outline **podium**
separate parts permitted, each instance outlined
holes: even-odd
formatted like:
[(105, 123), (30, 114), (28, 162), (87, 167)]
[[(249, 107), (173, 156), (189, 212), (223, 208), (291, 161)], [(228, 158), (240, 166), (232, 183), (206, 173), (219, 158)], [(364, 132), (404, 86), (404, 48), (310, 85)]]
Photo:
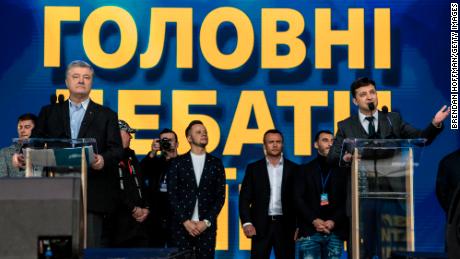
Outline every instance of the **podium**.
[[(341, 158), (346, 151), (352, 153), (353, 157), (351, 167), (351, 191), (352, 239), (353, 258), (389, 258), (392, 252), (399, 251), (415, 251), (414, 234), (413, 181), (414, 167), (418, 166), (426, 139), (346, 139), (343, 144)], [(340, 165), (343, 166), (343, 160)]]
[(86, 228), (87, 224), (86, 207), (87, 193), (86, 189), (87, 169), (97, 150), (95, 139), (32, 139), (24, 140), (14, 139), (24, 156), (26, 164), (24, 178), (0, 178), (0, 236), (0, 257), (5, 259), (50, 258), (77, 258), (82, 256), (82, 252), (86, 245)]

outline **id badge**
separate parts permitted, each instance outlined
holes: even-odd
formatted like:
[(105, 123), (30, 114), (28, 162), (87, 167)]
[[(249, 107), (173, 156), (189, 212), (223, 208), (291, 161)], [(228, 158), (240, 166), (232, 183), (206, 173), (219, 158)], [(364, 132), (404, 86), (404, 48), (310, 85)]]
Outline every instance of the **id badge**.
[(329, 204), (328, 198), (328, 194), (326, 193), (322, 193), (320, 197), (320, 204), (321, 206), (325, 206)]
[(166, 182), (162, 182), (160, 186), (160, 192), (167, 192), (167, 186)]

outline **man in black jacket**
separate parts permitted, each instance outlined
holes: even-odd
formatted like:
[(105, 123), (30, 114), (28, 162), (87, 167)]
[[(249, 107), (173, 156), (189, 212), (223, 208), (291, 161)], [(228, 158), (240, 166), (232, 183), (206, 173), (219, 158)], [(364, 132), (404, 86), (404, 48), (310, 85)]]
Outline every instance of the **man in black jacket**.
[(342, 254), (344, 241), (347, 239), (348, 219), (346, 215), (346, 201), (345, 174), (342, 168), (330, 166), (327, 162), (327, 155), (333, 142), (333, 133), (326, 130), (318, 132), (315, 137), (314, 147), (317, 149), (317, 157), (308, 163), (302, 166), (301, 171), (295, 183), (295, 203), (297, 210), (299, 231), (298, 236), (299, 258), (340, 258)]
[[(168, 194), (167, 180), (168, 176), (167, 173), (172, 162), (178, 155), (177, 149), (178, 145), (177, 136), (175, 132), (168, 128), (164, 128), (160, 133), (158, 138), (152, 140), (151, 151), (142, 159), (141, 164), (148, 193), (151, 200), (151, 214), (147, 220), (149, 231), (150, 246), (161, 248), (173, 246), (170, 225), (171, 217)], [(161, 150), (161, 155), (156, 154)]]
[(191, 122), (186, 129), (186, 135), (191, 148), (189, 152), (174, 159), (170, 167), (167, 180), (169, 197), (172, 215), (172, 224), (174, 243), (181, 251), (188, 250), (193, 250), (197, 258), (214, 258), (216, 238), (217, 222), (217, 218), (225, 202), (225, 184), (226, 180), (224, 168), (221, 160), (206, 152), (205, 148), (208, 143), (208, 137), (206, 128), (201, 121), (196, 120)]
[(455, 192), (460, 185), (460, 149), (459, 149), (447, 155), (440, 161), (436, 181), (436, 193), (438, 201), (446, 214), (449, 212), (449, 208)]
[[(427, 145), (431, 143), (442, 130), (443, 126), (442, 123), (447, 117), (451, 109), (444, 105), (435, 115), (427, 127), (423, 130), (419, 130), (413, 127), (404, 121), (399, 113), (391, 112), (384, 112), (377, 110), (378, 104), (378, 97), (376, 87), (376, 83), (372, 80), (366, 77), (357, 79), (351, 84), (350, 91), (353, 103), (358, 107), (358, 114), (355, 114), (344, 120), (339, 122), (334, 142), (328, 156), (328, 162), (333, 166), (342, 166), (348, 164), (352, 161), (352, 150), (347, 148), (342, 151), (342, 144), (346, 138), (379, 139), (402, 139), (423, 138), (427, 139)], [(347, 171), (347, 216), (351, 217), (351, 170)], [(349, 258), (351, 256), (351, 251), (352, 245), (349, 241), (347, 245)]]
[(251, 248), (251, 258), (269, 258), (272, 248), (274, 248), (276, 258), (283, 259), (294, 258), (294, 248), (295, 214), (293, 204), (293, 182), (294, 176), (297, 172), (299, 166), (282, 156), (283, 144), (283, 137), (281, 132), (275, 129), (267, 131), (263, 136), (264, 148), (266, 152), (266, 156), (262, 159), (248, 165), (244, 177), (241, 188), (239, 200), (239, 213), (244, 232), (247, 237), (252, 239)]
[(347, 150), (341, 155), (343, 141), (347, 138), (380, 139), (400, 139), (423, 138), (427, 139), (427, 145), (431, 143), (434, 139), (442, 130), (442, 123), (447, 117), (450, 111), (449, 107), (443, 106), (435, 115), (432, 120), (424, 130), (419, 130), (413, 127), (404, 121), (399, 113), (393, 112), (388, 113), (377, 110), (378, 102), (376, 83), (372, 80), (368, 78), (359, 78), (352, 83), (350, 91), (353, 97), (352, 101), (358, 108), (358, 114), (351, 115), (350, 117), (342, 121), (338, 122), (338, 127), (334, 143), (328, 155), (328, 159), (330, 163), (338, 164), (341, 158), (343, 162), (351, 162), (351, 150)]
[(137, 131), (132, 129), (127, 122), (119, 119), (119, 125), (123, 148), (123, 156), (118, 165), (119, 187), (119, 201), (113, 217), (113, 233), (112, 246), (124, 248), (141, 247), (148, 247), (148, 230), (145, 222), (150, 212), (149, 198), (146, 194), (144, 182), (143, 173), (141, 169), (134, 150), (130, 149), (130, 142), (132, 138), (131, 134)]
[(87, 247), (100, 247), (107, 246), (109, 239), (105, 233), (106, 217), (114, 208), (117, 191), (116, 167), (122, 156), (123, 151), (122, 147), (117, 114), (110, 109), (93, 102), (89, 97), (92, 87), (94, 72), (93, 68), (87, 63), (83, 61), (73, 61), (67, 66), (65, 82), (70, 94), (69, 99), (63, 103), (46, 105), (41, 110), (31, 137), (73, 139), (80, 138), (95, 138), (97, 143), (96, 154), (89, 170), (87, 183), (88, 193), (88, 228)]

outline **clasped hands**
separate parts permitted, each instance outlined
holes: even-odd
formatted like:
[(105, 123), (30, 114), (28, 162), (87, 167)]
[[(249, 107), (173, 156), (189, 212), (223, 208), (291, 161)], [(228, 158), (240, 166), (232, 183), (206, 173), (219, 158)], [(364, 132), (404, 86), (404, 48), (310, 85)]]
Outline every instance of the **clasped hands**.
[(206, 223), (203, 221), (198, 221), (186, 220), (187, 221), (183, 222), (183, 225), (187, 231), (191, 236), (195, 237), (199, 235), (204, 232), (207, 228)]
[(312, 223), (314, 226), (316, 230), (316, 231), (321, 232), (326, 234), (330, 234), (335, 225), (334, 221), (330, 220), (323, 221), (322, 219), (316, 218)]
[(132, 211), (132, 215), (134, 219), (138, 222), (144, 222), (149, 214), (149, 210), (148, 208), (144, 208), (138, 207), (136, 205)]

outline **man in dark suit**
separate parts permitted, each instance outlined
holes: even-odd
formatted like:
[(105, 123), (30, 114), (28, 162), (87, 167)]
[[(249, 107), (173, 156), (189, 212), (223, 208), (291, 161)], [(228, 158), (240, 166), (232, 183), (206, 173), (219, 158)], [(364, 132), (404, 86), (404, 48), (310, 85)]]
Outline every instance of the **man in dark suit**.
[(117, 186), (116, 167), (123, 153), (117, 114), (110, 109), (97, 104), (90, 100), (89, 96), (92, 86), (94, 71), (90, 65), (83, 61), (73, 61), (67, 66), (65, 82), (70, 94), (69, 99), (62, 103), (49, 105), (42, 108), (32, 135), (33, 137), (70, 139), (83, 138), (96, 138), (97, 148), (94, 160), (88, 173), (87, 187), (88, 193), (88, 226), (87, 247), (102, 247), (108, 245), (108, 237), (104, 235), (103, 227), (108, 213), (114, 208), (115, 197), (117, 192)]
[[(446, 251), (452, 252), (452, 248), (457, 249), (460, 245), (457, 238), (453, 238), (450, 240), (454, 242), (454, 247), (450, 247), (447, 250), (447, 244), (449, 244), (449, 239), (448, 234), (451, 232), (447, 230), (449, 227), (453, 227), (454, 231), (450, 233), (456, 233), (457, 226), (455, 226), (456, 221), (453, 218), (457, 216), (455, 210), (460, 211), (456, 208), (460, 207), (454, 201), (459, 199), (455, 196), (459, 194), (460, 180), (460, 149), (459, 149), (447, 155), (441, 160), (439, 164), (438, 169), (436, 180), (436, 195), (439, 203), (442, 208), (446, 214), (446, 219), (452, 221), (450, 226), (448, 221), (446, 224), (446, 238), (445, 247)], [(452, 246), (452, 242), (450, 245)]]
[(169, 168), (167, 182), (167, 186), (172, 215), (171, 227), (175, 244), (180, 251), (189, 250), (193, 250), (197, 258), (214, 258), (215, 250), (217, 223), (217, 218), (225, 202), (225, 184), (226, 180), (224, 168), (221, 160), (207, 153), (205, 148), (208, 143), (208, 137), (206, 128), (201, 121), (195, 120), (190, 123), (186, 129), (186, 136), (191, 148), (189, 152), (174, 159)]
[(308, 163), (303, 165), (295, 183), (295, 203), (297, 211), (297, 222), (299, 230), (297, 243), (299, 248), (298, 254), (298, 258), (340, 258), (342, 254), (344, 241), (348, 236), (348, 220), (345, 209), (346, 201), (345, 175), (342, 168), (336, 166), (332, 167), (327, 162), (327, 155), (333, 142), (333, 133), (326, 130), (318, 132), (315, 137), (314, 147), (317, 149), (317, 157)]
[(459, 149), (447, 155), (440, 161), (437, 174), (436, 183), (436, 193), (439, 203), (446, 214), (449, 212), (449, 208), (455, 192), (460, 185), (460, 149)]
[[(423, 138), (427, 139), (427, 145), (431, 143), (434, 139), (442, 130), (442, 123), (446, 118), (450, 112), (450, 108), (444, 106), (437, 112), (432, 120), (424, 130), (418, 130), (402, 120), (400, 113), (378, 111), (376, 107), (378, 106), (378, 97), (375, 82), (368, 78), (359, 78), (352, 83), (350, 91), (353, 97), (352, 101), (358, 108), (358, 114), (355, 114), (344, 120), (339, 122), (337, 131), (333, 145), (328, 155), (328, 162), (333, 166), (343, 165), (351, 162), (352, 158), (352, 150), (346, 149), (342, 152), (342, 144), (346, 138), (381, 139), (400, 139)], [(347, 205), (347, 214), (351, 219), (351, 183), (350, 170), (347, 171), (347, 190), (348, 194)], [(350, 257), (352, 245), (349, 241), (348, 248)]]
[(378, 97), (375, 82), (368, 78), (359, 78), (352, 83), (350, 91), (353, 97), (352, 101), (358, 108), (358, 114), (355, 114), (344, 120), (338, 123), (338, 129), (336, 134), (334, 143), (328, 157), (329, 162), (338, 164), (340, 159), (346, 162), (351, 162), (351, 150), (347, 150), (340, 157), (343, 141), (347, 138), (380, 139), (400, 139), (423, 138), (427, 139), (427, 145), (431, 143), (434, 139), (442, 130), (442, 122), (446, 119), (450, 112), (450, 108), (443, 106), (436, 114), (428, 126), (423, 130), (418, 130), (402, 120), (400, 113), (390, 112), (388, 113), (377, 110), (378, 102)]
[(293, 206), (293, 182), (294, 176), (297, 172), (299, 166), (282, 156), (283, 144), (283, 137), (281, 132), (275, 129), (267, 131), (264, 135), (263, 139), (266, 156), (262, 159), (248, 165), (244, 177), (241, 188), (239, 200), (239, 213), (244, 232), (247, 237), (252, 239), (251, 248), (251, 258), (269, 258), (273, 247), (276, 258), (283, 259), (294, 258), (295, 212)]

